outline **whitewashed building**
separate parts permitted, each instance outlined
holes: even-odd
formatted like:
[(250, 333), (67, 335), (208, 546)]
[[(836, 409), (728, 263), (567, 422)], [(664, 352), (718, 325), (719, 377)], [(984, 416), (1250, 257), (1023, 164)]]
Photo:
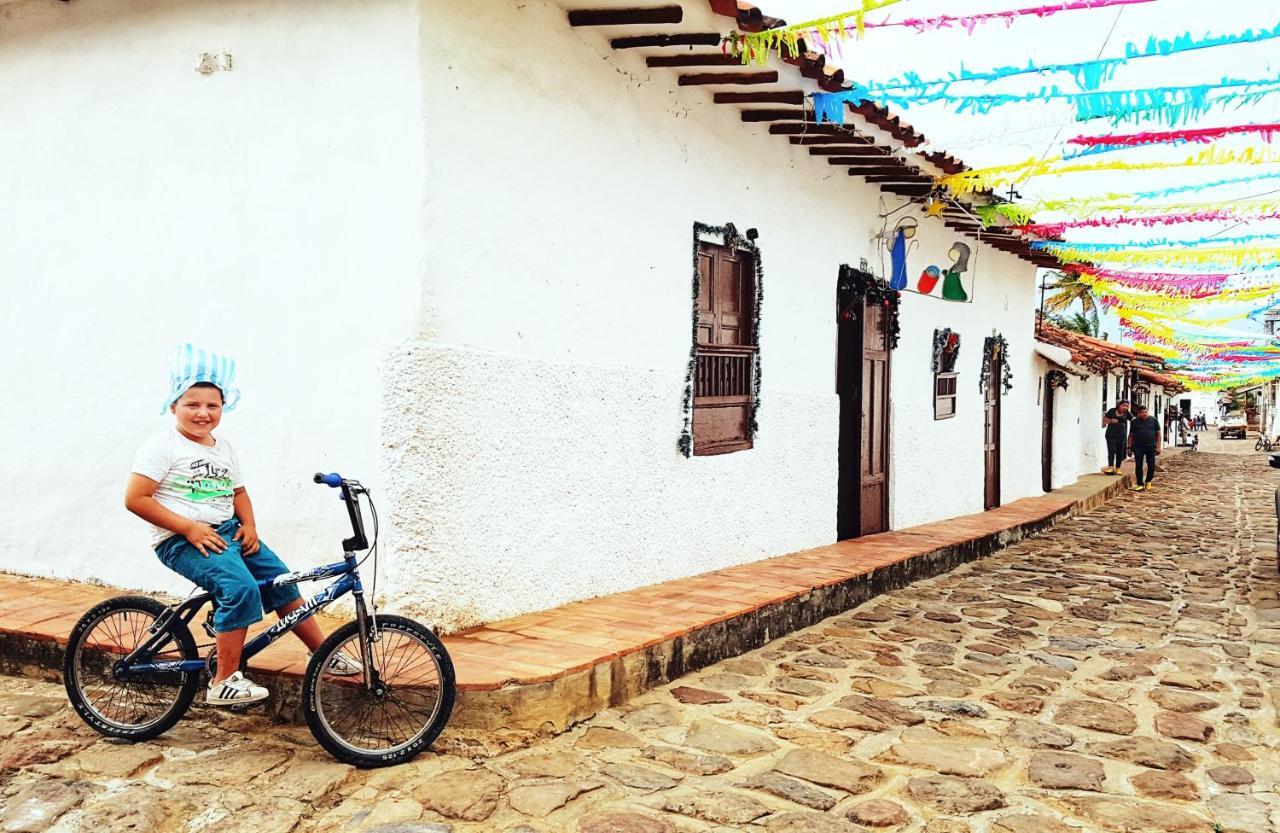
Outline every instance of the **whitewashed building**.
[[(456, 627), (832, 542), (838, 538), (943, 519), (1043, 492), (1045, 376), (1057, 366), (1035, 349), (1036, 265), (1050, 265), (1011, 233), (982, 229), (957, 205), (934, 217), (924, 210), (934, 175), (961, 169), (956, 159), (912, 152), (922, 137), (885, 111), (860, 106), (844, 127), (813, 124), (805, 94), (841, 88), (841, 73), (815, 56), (748, 69), (723, 61), (717, 40), (727, 31), (770, 23), (746, 4), (689, 0), (635, 18), (569, 15), (575, 6), (539, 0), (340, 0), (319, 4), (290, 0), (98, 0), (0, 2), (0, 145), (7, 219), (0, 268), (10, 302), (3, 312), (1, 569), (151, 589), (186, 589), (148, 552), (145, 526), (122, 509), (122, 486), (137, 444), (164, 426), (165, 356), (186, 340), (236, 356), (244, 398), (220, 429), (238, 444), (264, 538), (295, 566), (331, 561), (345, 522), (331, 494), (310, 484), (311, 472), (336, 470), (370, 484), (381, 505), (388, 602)], [(1049, 485), (1056, 488), (1100, 467), (1100, 378), (1075, 379), (1054, 394)], [(851, 292), (872, 274), (892, 277), (898, 230), (915, 225), (902, 262), (911, 286), (954, 273), (969, 303), (903, 291), (892, 338), (892, 305)]]

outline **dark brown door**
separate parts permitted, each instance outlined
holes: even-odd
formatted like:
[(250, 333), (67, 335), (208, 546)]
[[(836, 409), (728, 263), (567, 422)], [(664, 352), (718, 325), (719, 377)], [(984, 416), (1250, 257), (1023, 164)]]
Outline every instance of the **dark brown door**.
[(886, 337), (884, 308), (879, 305), (869, 305), (865, 307), (863, 335), (860, 466), (860, 530), (863, 535), (888, 530), (888, 422), (889, 352)]
[[(884, 311), (881, 306), (849, 301), (847, 292), (838, 294), (837, 392), (840, 402), (838, 461), (837, 538), (843, 540), (885, 530), (888, 526), (889, 415), (888, 398), (890, 365)], [(846, 276), (842, 269), (842, 284)]]
[(1056, 388), (1050, 376), (1046, 376), (1044, 383), (1044, 408), (1042, 420), (1042, 487), (1045, 492), (1049, 492), (1053, 490), (1052, 479), (1053, 444), (1055, 392)]
[(986, 387), (985, 397), (984, 442), (985, 479), (984, 511), (1000, 506), (1000, 403), (1001, 397), (1000, 360), (992, 360)]

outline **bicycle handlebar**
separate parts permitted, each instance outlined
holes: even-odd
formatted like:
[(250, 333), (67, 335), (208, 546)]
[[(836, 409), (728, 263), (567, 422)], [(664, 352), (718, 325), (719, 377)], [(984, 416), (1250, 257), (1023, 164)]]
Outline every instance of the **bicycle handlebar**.
[(358, 481), (348, 481), (336, 473), (325, 474), (317, 473), (313, 477), (313, 482), (341, 489), (341, 498), (346, 505), (353, 533), (352, 537), (343, 540), (343, 550), (348, 553), (368, 548), (359, 502), (359, 494), (369, 495), (367, 491)]

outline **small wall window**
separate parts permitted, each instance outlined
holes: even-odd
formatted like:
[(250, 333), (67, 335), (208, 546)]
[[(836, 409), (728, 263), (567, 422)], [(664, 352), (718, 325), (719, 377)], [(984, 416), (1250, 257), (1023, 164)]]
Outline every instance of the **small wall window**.
[(698, 244), (699, 281), (697, 335), (694, 362), (692, 431), (694, 455), (714, 455), (752, 448), (753, 393), (758, 346), (754, 330), (756, 297), (756, 265), (754, 253), (701, 240)]
[(954, 371), (947, 373), (939, 373), (935, 375), (934, 406), (935, 420), (947, 419), (955, 416), (956, 410), (957, 375)]
[(949, 329), (936, 329), (934, 335), (932, 368), (934, 373), (934, 410), (935, 420), (951, 418), (956, 414), (957, 372), (955, 372), (960, 344), (960, 335)]

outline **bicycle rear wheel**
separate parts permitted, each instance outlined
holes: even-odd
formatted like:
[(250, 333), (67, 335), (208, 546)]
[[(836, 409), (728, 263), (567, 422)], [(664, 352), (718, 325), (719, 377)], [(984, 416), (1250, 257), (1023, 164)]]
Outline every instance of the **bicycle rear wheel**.
[(343, 677), (332, 672), (331, 664), (339, 652), (358, 662), (362, 656), (358, 624), (354, 621), (335, 630), (315, 653), (308, 666), (303, 689), (303, 703), (308, 725), (319, 743), (338, 760), (362, 767), (381, 767), (407, 762), (430, 746), (447, 724), (455, 698), (454, 668), (442, 642), (426, 627), (402, 616), (377, 616), (379, 641), (367, 644), (374, 676), (372, 690), (366, 684), (366, 673)]
[[(185, 713), (195, 696), (199, 675), (194, 672), (171, 672), (140, 675), (117, 675), (114, 665), (152, 637), (150, 629), (167, 608), (161, 602), (145, 596), (127, 596), (110, 599), (96, 606), (83, 616), (72, 631), (64, 659), (64, 684), (69, 698), (78, 715), (90, 726), (104, 735), (136, 741), (154, 738), (171, 728)], [(167, 661), (196, 659), (198, 655), (195, 641), (184, 623), (176, 621), (171, 624), (171, 637), (154, 656), (155, 660)]]

